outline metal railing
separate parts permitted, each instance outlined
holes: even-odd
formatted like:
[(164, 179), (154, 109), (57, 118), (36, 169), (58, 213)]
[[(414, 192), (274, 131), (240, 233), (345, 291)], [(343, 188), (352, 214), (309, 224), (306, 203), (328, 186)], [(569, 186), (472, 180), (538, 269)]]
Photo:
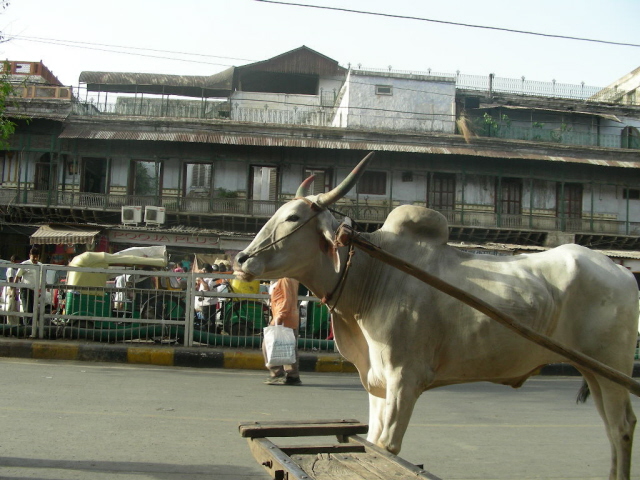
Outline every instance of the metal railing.
[[(37, 280), (34, 284), (0, 282), (0, 335), (22, 338), (70, 340), (74, 339), (132, 344), (146, 344), (181, 345), (191, 347), (236, 347), (260, 349), (262, 339), (262, 329), (270, 322), (269, 296), (263, 293), (258, 294), (209, 291), (196, 291), (195, 277), (213, 278), (222, 285), (234, 277), (229, 274), (209, 274), (115, 268), (95, 269), (49, 265), (36, 266), (20, 265), (23, 269), (36, 271)], [(300, 296), (301, 314), (299, 346), (302, 350), (334, 351), (333, 341), (328, 339), (331, 333), (328, 308), (315, 297)], [(66, 279), (71, 271), (87, 274), (103, 275), (107, 279), (103, 287), (67, 285)], [(29, 311), (26, 300), (27, 291), (33, 298), (34, 311)], [(123, 276), (119, 281), (113, 278)]]
[[(164, 206), (167, 213), (188, 212), (192, 214), (210, 215), (243, 216), (262, 218), (270, 218), (285, 201), (255, 200), (240, 198), (198, 198), (194, 197), (115, 195), (88, 193), (23, 190), (18, 194), (17, 190), (0, 190), (0, 206), (35, 206), (87, 208), (117, 212), (124, 206)], [(597, 213), (591, 214), (584, 212), (582, 218), (577, 219), (545, 214), (502, 215), (490, 210), (490, 206), (484, 211), (470, 210), (462, 206), (450, 211), (439, 210), (447, 217), (450, 226), (521, 229), (611, 234), (616, 235), (640, 235), (640, 222), (600, 218)], [(374, 223), (383, 223), (392, 209), (388, 204), (372, 205), (366, 200), (345, 198), (333, 207), (340, 214), (336, 217), (348, 216), (357, 222)]]
[(491, 228), (501, 228), (519, 230), (560, 231), (574, 233), (591, 233), (615, 235), (640, 235), (640, 222), (630, 222), (618, 220), (609, 220), (586, 215), (581, 218), (570, 218), (546, 215), (527, 214), (517, 215), (500, 214), (496, 212), (480, 212), (471, 210), (458, 209), (458, 210), (440, 211), (447, 219), (451, 226)]
[[(408, 74), (455, 79), (456, 89), (475, 90), (490, 93), (494, 92), (555, 98), (563, 98), (595, 102), (614, 103), (620, 103), (624, 100), (625, 104), (629, 104), (626, 97), (629, 92), (615, 88), (605, 88), (587, 85), (583, 82), (576, 84), (562, 83), (555, 80), (547, 81), (531, 80), (524, 77), (514, 78), (498, 77), (493, 74), (485, 75), (469, 75), (458, 72), (454, 73), (443, 73), (430, 70), (424, 71), (405, 71), (362, 67), (358, 70), (372, 72)], [(633, 104), (639, 104), (637, 98)]]
[(487, 125), (483, 128), (477, 128), (476, 131), (479, 136), (507, 139), (523, 140), (539, 142), (565, 144), (565, 145), (588, 146), (611, 148), (621, 148), (640, 149), (640, 142), (635, 142), (627, 140), (619, 134), (604, 134), (574, 131), (558, 128), (527, 127), (511, 125), (499, 125), (493, 126)]

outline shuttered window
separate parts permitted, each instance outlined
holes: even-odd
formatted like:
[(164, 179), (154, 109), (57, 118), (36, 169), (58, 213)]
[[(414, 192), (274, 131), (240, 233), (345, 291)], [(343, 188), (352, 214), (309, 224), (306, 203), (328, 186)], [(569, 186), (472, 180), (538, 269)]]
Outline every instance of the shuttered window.
[(278, 171), (276, 167), (258, 166), (252, 166), (251, 186), (250, 193), (250, 198), (254, 200), (268, 200), (273, 201), (277, 200), (278, 188)]
[(431, 177), (428, 187), (428, 196), (427, 203), (428, 207), (436, 210), (451, 211), (455, 209), (455, 174), (439, 173), (434, 173)]
[(313, 169), (305, 169), (304, 174), (305, 179), (312, 175), (315, 177), (313, 182), (310, 187), (310, 193), (315, 195), (327, 192), (330, 188), (331, 176), (331, 172), (327, 170)]
[(557, 184), (557, 214), (559, 217), (570, 218), (582, 218), (583, 189), (582, 184), (574, 183)]
[(496, 207), (499, 213), (509, 215), (521, 215), (522, 209), (522, 180), (513, 178), (502, 178), (498, 183), (498, 203)]
[(357, 184), (357, 192), (360, 194), (385, 195), (386, 193), (387, 176), (386, 172), (365, 171)]

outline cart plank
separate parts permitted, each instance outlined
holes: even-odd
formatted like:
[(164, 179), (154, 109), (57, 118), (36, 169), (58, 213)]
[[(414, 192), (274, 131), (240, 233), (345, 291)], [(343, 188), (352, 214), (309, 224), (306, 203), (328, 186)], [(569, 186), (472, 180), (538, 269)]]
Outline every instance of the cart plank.
[(313, 480), (368, 480), (370, 479), (361, 475), (349, 468), (349, 466), (335, 460), (333, 454), (319, 454), (315, 456), (299, 456), (297, 455), (292, 458)]
[[(263, 466), (274, 480), (412, 480), (419, 479), (440, 480), (438, 477), (375, 445), (353, 432), (365, 433), (369, 426), (354, 420), (311, 421), (295, 422), (244, 423), (239, 426), (240, 434), (247, 439), (251, 452), (258, 463)], [(336, 435), (340, 444), (313, 444), (280, 446), (267, 439), (266, 435), (278, 437), (290, 437)]]
[[(311, 477), (296, 463), (287, 455), (282, 452), (277, 446), (267, 439), (263, 438), (248, 438), (248, 443), (251, 451), (256, 461), (266, 469), (269, 474), (274, 479), (280, 478), (281, 479), (287, 478), (289, 480), (309, 480)], [(287, 474), (286, 478), (284, 475), (285, 471)]]
[(239, 429), (241, 437), (259, 438), (274, 437), (324, 436), (328, 435), (345, 436), (366, 433), (368, 432), (368, 425), (361, 423), (356, 420), (334, 420), (324, 421), (316, 420), (318, 421), (264, 423), (260, 422), (246, 423), (240, 424)]

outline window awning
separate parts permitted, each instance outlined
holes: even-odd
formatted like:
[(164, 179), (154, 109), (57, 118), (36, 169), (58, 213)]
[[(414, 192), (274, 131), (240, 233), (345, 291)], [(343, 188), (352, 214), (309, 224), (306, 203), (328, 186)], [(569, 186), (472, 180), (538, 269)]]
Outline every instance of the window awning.
[(30, 240), (30, 244), (70, 244), (89, 243), (102, 231), (99, 229), (85, 229), (67, 226), (58, 226), (44, 225), (31, 235)]

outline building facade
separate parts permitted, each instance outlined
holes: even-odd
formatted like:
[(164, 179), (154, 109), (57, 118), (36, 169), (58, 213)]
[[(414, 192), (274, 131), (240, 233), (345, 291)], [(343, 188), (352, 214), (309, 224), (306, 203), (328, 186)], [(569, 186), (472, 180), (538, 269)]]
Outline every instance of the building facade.
[[(314, 193), (326, 191), (341, 181), (365, 154), (375, 150), (376, 158), (357, 186), (336, 208), (367, 230), (378, 229), (392, 208), (406, 203), (434, 208), (448, 217), (452, 241), (466, 247), (488, 249), (487, 244), (509, 244), (507, 250), (540, 249), (570, 242), (608, 251), (617, 262), (633, 265), (640, 256), (640, 107), (630, 95), (615, 96), (587, 87), (454, 75), (350, 69), (304, 46), (273, 58), (205, 77), (83, 71), (80, 78), (81, 88), (74, 90), (36, 72), (44, 65), (11, 61), (12, 79), (23, 79), (9, 112), (18, 126), (8, 149), (0, 153), (1, 170), (0, 197), (0, 256), (20, 255), (41, 226), (52, 226), (68, 233), (70, 241), (118, 249), (137, 244), (166, 244), (175, 255), (204, 251), (232, 254), (242, 249), (282, 203), (293, 197), (301, 180), (315, 173)], [(53, 245), (61, 238), (41, 234), (32, 239)]]

